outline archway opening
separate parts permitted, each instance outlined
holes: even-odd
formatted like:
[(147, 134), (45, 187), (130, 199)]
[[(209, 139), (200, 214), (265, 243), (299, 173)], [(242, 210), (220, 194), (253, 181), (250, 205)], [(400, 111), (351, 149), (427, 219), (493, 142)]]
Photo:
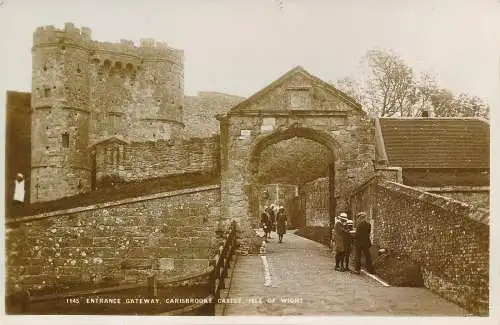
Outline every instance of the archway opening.
[(260, 215), (265, 206), (273, 204), (283, 206), (287, 212), (290, 229), (319, 225), (323, 226), (328, 223), (330, 216), (335, 213), (334, 163), (336, 155), (336, 146), (332, 139), (306, 129), (292, 129), (271, 135), (261, 140), (255, 147), (250, 158), (251, 186), (249, 201), (251, 219), (254, 226), (259, 226)]

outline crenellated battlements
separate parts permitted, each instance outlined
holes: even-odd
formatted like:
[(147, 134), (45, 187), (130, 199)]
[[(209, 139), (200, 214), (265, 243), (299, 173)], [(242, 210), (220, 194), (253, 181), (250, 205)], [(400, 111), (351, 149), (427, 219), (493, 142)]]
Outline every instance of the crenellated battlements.
[(146, 60), (150, 59), (161, 60), (168, 60), (180, 65), (183, 65), (184, 55), (184, 51), (176, 49), (170, 48), (166, 42), (159, 42), (152, 39), (141, 39), (138, 44), (131, 40), (126, 39), (122, 39), (117, 43), (93, 41), (92, 45), (95, 52), (103, 51), (136, 57)]
[(80, 43), (84, 46), (90, 41), (92, 40), (91, 33), (91, 29), (87, 27), (78, 28), (72, 23), (66, 23), (63, 29), (59, 29), (52, 25), (39, 27), (36, 30), (33, 35), (33, 45), (37, 45), (46, 44), (56, 43), (63, 39), (76, 43)]
[(37, 28), (33, 36), (33, 45), (56, 44), (63, 40), (67, 42), (76, 43), (83, 47), (87, 47), (90, 51), (96, 51), (94, 52), (104, 51), (110, 54), (126, 55), (146, 60), (168, 60), (183, 66), (184, 58), (184, 51), (176, 49), (170, 48), (166, 42), (161, 42), (151, 38), (141, 38), (138, 44), (131, 40), (126, 39), (122, 39), (118, 42), (103, 42), (92, 40), (91, 33), (91, 29), (86, 27), (77, 28), (73, 23), (66, 23), (63, 29), (59, 29), (54, 26), (45, 26)]

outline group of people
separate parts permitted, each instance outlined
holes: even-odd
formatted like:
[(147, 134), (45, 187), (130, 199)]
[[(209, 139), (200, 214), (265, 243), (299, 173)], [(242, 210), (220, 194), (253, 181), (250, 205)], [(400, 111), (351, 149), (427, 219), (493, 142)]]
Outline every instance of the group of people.
[(283, 237), (286, 232), (287, 222), (287, 218), (284, 207), (272, 204), (272, 205), (264, 207), (264, 209), (261, 215), (261, 226), (264, 232), (264, 237), (266, 241), (270, 236), (272, 231), (276, 231), (278, 235), (278, 242), (282, 244)]
[(374, 273), (370, 251), (371, 243), (370, 237), (371, 229), (370, 223), (366, 221), (366, 212), (361, 212), (356, 215), (357, 223), (356, 229), (354, 229), (354, 222), (348, 218), (346, 213), (341, 213), (330, 226), (332, 237), (332, 244), (335, 248), (335, 270), (343, 272), (345, 271), (349, 271), (349, 262), (353, 247), (354, 249), (354, 268), (353, 272), (359, 274), (361, 267), (361, 254), (363, 254), (365, 258), (367, 272), (372, 274)]

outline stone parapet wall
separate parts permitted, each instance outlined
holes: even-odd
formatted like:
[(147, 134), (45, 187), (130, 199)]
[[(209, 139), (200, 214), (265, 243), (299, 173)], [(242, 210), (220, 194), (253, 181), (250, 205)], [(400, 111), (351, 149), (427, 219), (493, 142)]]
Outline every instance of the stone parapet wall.
[(220, 214), (220, 190), (218, 185), (162, 193), (90, 206), (13, 219), (6, 224), (6, 292), (27, 289), (40, 289), (48, 287), (80, 285), (87, 283), (100, 283), (107, 280), (119, 281), (121, 283), (136, 283), (143, 280), (152, 269), (159, 269), (165, 277), (189, 274), (208, 266), (209, 259), (213, 257), (216, 244), (216, 229)]
[(418, 187), (418, 189), (431, 193), (437, 194), (443, 196), (449, 197), (456, 200), (468, 203), (479, 208), (489, 209), (490, 205), (490, 190), (489, 186), (447, 186), (443, 187)]
[(424, 192), (411, 187), (392, 182), (374, 179), (370, 184), (351, 196), (351, 207), (354, 214), (362, 209), (369, 212), (369, 217), (373, 225), (373, 240), (375, 245), (407, 255), (422, 266), (424, 280), (426, 287), (474, 313), (481, 314), (488, 314), (489, 284), (489, 211), (482, 209), (477, 209), (465, 203), (446, 197)]
[(98, 184), (106, 177), (110, 177), (117, 178), (123, 181), (141, 180), (150, 178), (161, 177), (171, 174), (184, 172), (205, 171), (213, 171), (218, 169), (219, 155), (219, 136), (208, 138), (196, 138), (173, 141), (139, 142), (130, 144), (113, 142), (100, 144), (96, 147), (96, 161), (97, 171), (96, 175)]

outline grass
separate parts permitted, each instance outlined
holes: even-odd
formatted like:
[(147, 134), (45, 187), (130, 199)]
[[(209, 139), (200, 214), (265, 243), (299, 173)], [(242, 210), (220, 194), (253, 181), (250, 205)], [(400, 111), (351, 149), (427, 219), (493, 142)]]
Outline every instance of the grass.
[(170, 175), (168, 176), (137, 181), (125, 182), (112, 187), (50, 201), (28, 204), (20, 207), (14, 206), (7, 207), (6, 214), (7, 218), (34, 215), (47, 212), (74, 208), (88, 206), (95, 204), (108, 202), (158, 193), (210, 185), (218, 184), (220, 179), (218, 173), (212, 171), (210, 172), (193, 172)]

